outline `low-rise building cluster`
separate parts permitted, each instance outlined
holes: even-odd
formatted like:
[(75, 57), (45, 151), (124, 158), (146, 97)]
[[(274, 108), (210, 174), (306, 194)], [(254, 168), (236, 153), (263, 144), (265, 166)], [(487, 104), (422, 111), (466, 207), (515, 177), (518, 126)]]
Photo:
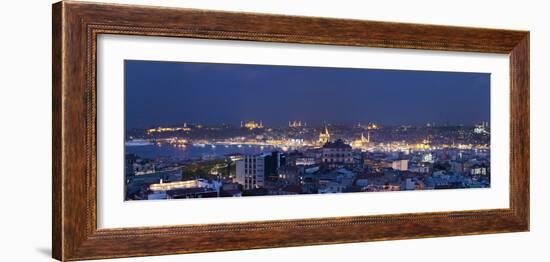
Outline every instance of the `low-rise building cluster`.
[[(269, 153), (247, 154), (230, 154), (212, 159), (203, 159), (192, 162), (169, 160), (162, 161), (145, 159), (135, 155), (126, 155), (126, 200), (151, 199), (166, 199), (271, 195), (316, 194), (441, 189), (478, 188), (490, 187), (490, 149), (441, 147), (419, 148), (415, 150), (375, 151), (368, 151), (352, 147), (352, 143), (370, 144), (370, 134), (368, 140), (362, 135), (360, 141), (352, 141), (348, 143), (342, 139), (330, 140), (330, 134), (326, 131), (320, 133), (319, 140), (325, 142), (320, 146), (291, 151), (275, 150)], [(294, 128), (300, 124), (291, 123)]]

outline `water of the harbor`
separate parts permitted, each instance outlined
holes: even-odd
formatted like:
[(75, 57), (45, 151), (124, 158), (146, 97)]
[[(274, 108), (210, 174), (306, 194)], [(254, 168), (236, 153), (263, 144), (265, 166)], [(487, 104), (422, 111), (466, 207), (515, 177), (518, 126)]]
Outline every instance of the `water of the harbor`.
[(240, 153), (241, 154), (248, 154), (269, 153), (276, 150), (282, 151), (280, 148), (272, 146), (246, 145), (195, 145), (189, 144), (184, 147), (179, 147), (168, 144), (159, 145), (153, 144), (146, 145), (125, 145), (125, 154), (134, 154), (142, 158), (152, 159), (167, 158), (178, 160), (209, 158), (215, 158), (222, 157), (228, 154)]

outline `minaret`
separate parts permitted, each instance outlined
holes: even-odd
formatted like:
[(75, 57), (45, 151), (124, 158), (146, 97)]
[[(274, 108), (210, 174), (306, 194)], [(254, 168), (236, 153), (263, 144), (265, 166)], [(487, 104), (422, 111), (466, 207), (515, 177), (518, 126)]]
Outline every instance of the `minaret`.
[(370, 131), (368, 131), (367, 140), (367, 142), (371, 143), (370, 142)]
[(327, 126), (325, 126), (324, 134), (323, 132), (320, 133), (319, 138), (319, 142), (324, 143), (322, 144), (329, 142), (330, 140), (330, 136)]

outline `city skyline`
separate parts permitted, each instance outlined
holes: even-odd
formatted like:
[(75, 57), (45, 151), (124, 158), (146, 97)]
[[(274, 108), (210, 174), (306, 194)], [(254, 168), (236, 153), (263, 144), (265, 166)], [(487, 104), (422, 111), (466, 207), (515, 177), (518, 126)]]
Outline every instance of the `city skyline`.
[[(490, 125), (490, 122), (481, 120), (480, 122), (475, 122), (466, 124), (458, 123), (449, 123), (427, 122), (415, 124), (402, 123), (400, 124), (387, 125), (379, 122), (367, 122), (345, 123), (337, 123), (324, 121), (317, 123), (313, 123), (301, 121), (302, 125), (301, 127), (308, 128), (343, 127), (349, 127), (366, 126), (370, 124), (375, 124), (381, 127), (408, 127), (406, 126), (415, 127), (422, 127), (426, 126), (431, 127), (446, 127), (467, 126), (471, 127), (479, 125)], [(138, 129), (145, 129), (163, 127), (174, 127), (199, 125), (204, 126), (219, 127), (223, 126), (236, 128), (243, 127), (244, 124), (253, 122), (259, 124), (261, 123), (264, 128), (286, 128), (290, 126), (289, 123), (294, 121), (298, 122), (301, 120), (293, 120), (289, 121), (285, 124), (279, 125), (272, 125), (266, 124), (266, 122), (260, 119), (259, 120), (253, 119), (245, 119), (241, 121), (233, 123), (224, 122), (214, 123), (210, 121), (208, 125), (204, 125), (203, 122), (194, 122), (180, 121), (174, 124), (160, 125), (153, 125), (142, 128), (135, 128)]]
[(242, 121), (262, 121), (265, 126), (281, 127), (287, 126), (289, 121), (303, 121), (312, 127), (327, 124), (342, 125), (375, 122), (385, 125), (424, 125), (429, 122), (438, 125), (472, 125), (482, 122), (490, 122), (490, 75), (483, 73), (466, 73), (364, 69), (256, 65), (218, 64), (170, 62), (126, 60), (125, 65), (125, 128), (148, 128), (156, 126), (175, 126), (186, 122), (210, 125), (228, 124), (237, 125)]
[(466, 73), (286, 66), (131, 61), (125, 61), (125, 172), (125, 200), (193, 199), (204, 198), (293, 195), (484, 188), (491, 187), (490, 74)]

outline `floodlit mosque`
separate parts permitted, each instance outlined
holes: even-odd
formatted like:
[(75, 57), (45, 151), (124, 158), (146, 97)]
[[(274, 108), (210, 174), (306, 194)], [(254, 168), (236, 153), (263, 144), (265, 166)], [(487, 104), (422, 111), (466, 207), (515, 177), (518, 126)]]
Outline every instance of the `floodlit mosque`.
[(322, 146), (323, 145), (327, 143), (330, 142), (330, 135), (327, 127), (325, 125), (325, 129), (323, 133), (322, 131), (319, 136), (319, 142)]
[(358, 139), (357, 139), (351, 143), (351, 146), (355, 148), (367, 148), (370, 144), (370, 132), (367, 132), (367, 136), (365, 139), (364, 133), (361, 133), (361, 137)]
[(260, 122), (250, 121), (247, 122), (241, 121), (241, 128), (246, 128), (250, 130), (256, 129), (260, 129), (264, 128), (263, 122), (261, 120)]
[[(371, 145), (370, 132), (367, 132), (367, 136), (365, 138), (364, 133), (361, 133), (361, 136), (357, 139), (351, 142), (351, 146), (354, 148), (366, 149), (367, 148)], [(325, 144), (330, 142), (331, 140), (331, 136), (327, 127), (326, 128), (326, 125), (324, 130), (320, 132), (318, 141), (320, 145), (325, 145)]]

